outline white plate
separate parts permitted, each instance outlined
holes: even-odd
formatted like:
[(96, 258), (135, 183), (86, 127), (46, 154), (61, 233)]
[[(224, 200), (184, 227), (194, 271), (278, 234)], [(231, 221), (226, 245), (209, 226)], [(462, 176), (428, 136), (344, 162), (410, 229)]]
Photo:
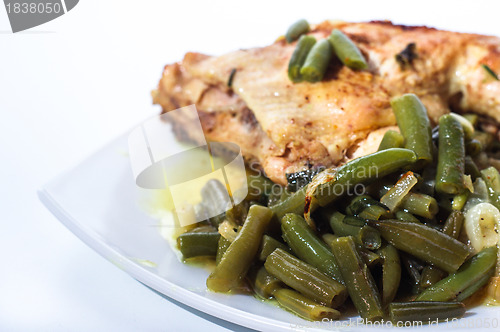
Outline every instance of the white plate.
[[(40, 199), (55, 216), (70, 230), (90, 247), (134, 278), (161, 293), (198, 310), (231, 322), (262, 331), (332, 330), (340, 324), (348, 325), (349, 321), (325, 323), (320, 324), (303, 320), (271, 304), (262, 302), (251, 296), (215, 294), (207, 291), (205, 282), (209, 272), (205, 269), (181, 263), (166, 241), (160, 234), (158, 221), (148, 216), (141, 207), (144, 199), (144, 191), (135, 185), (127, 153), (127, 135), (123, 135), (102, 149), (73, 169), (63, 174), (42, 188), (39, 192)], [(439, 325), (439, 330), (455, 330), (460, 327), (477, 328), (482, 327), (490, 332), (497, 329), (486, 328), (485, 324), (499, 326), (499, 308), (489, 307), (478, 307), (470, 310), (465, 318), (461, 320)], [(353, 323), (346, 329), (352, 331), (362, 330), (366, 327)], [(436, 326), (424, 326), (425, 330), (434, 330)]]

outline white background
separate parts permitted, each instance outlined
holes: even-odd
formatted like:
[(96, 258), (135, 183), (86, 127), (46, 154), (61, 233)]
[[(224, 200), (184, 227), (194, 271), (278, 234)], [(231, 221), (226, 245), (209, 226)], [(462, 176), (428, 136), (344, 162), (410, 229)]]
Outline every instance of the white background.
[(37, 200), (36, 190), (58, 174), (76, 164), (104, 144), (159, 110), (151, 105), (150, 91), (157, 85), (164, 64), (180, 60), (186, 51), (198, 51), (210, 54), (220, 54), (231, 50), (268, 44), (285, 31), (291, 22), (304, 17), (313, 22), (329, 19), (359, 20), (390, 19), (398, 23), (430, 25), (455, 30), (500, 35), (500, 9), (496, 1), (310, 1), (223, 1), (113, 1), (83, 0), (69, 13), (51, 22), (24, 32), (12, 34), (4, 8), (0, 7), (0, 299), (0, 330), (73, 331), (191, 331), (201, 328), (205, 331), (234, 330), (237, 326), (215, 319), (157, 295), (96, 254), (61, 225)]

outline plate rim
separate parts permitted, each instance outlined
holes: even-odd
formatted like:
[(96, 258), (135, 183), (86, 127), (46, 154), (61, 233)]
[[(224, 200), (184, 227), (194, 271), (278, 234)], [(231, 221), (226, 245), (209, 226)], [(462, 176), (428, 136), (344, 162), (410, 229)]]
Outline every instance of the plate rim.
[(76, 164), (57, 175), (37, 190), (37, 196), (41, 202), (57, 220), (86, 245), (102, 257), (136, 280), (159, 292), (164, 295), (199, 311), (229, 322), (252, 329), (263, 331), (293, 331), (292, 324), (286, 324), (285, 322), (272, 319), (244, 311), (192, 292), (177, 285), (166, 279), (162, 278), (120, 253), (102, 240), (99, 235), (72, 216), (50, 193), (48, 189), (49, 185), (61, 180), (75, 169), (84, 163), (126, 137), (130, 131), (120, 135)]

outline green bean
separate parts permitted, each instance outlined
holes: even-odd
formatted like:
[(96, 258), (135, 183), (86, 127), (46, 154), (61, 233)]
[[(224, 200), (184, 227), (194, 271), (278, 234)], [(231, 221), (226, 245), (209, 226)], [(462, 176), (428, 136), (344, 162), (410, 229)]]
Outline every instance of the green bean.
[(457, 239), (460, 234), (464, 221), (464, 216), (462, 212), (457, 210), (453, 210), (448, 217), (443, 227), (443, 233), (453, 238)]
[(357, 237), (361, 228), (359, 227), (344, 223), (344, 220), (346, 216), (341, 213), (337, 212), (335, 212), (330, 216), (329, 221), (329, 223), (331, 228), (336, 236), (347, 236), (351, 235), (352, 236)]
[(437, 202), (432, 196), (416, 193), (409, 192), (403, 200), (401, 207), (412, 214), (420, 216), (428, 219), (432, 219), (435, 216), (439, 209)]
[(370, 272), (367, 266), (357, 252), (353, 237), (339, 237), (332, 244), (332, 251), (339, 266), (347, 288), (348, 293), (358, 312), (363, 319), (371, 320), (379, 320), (383, 317), (383, 313), (377, 288)]
[[(360, 256), (365, 262), (369, 268), (371, 268), (379, 264), (382, 260), (382, 258), (377, 254), (371, 251), (364, 248), (358, 243), (356, 243), (356, 247)], [(338, 236), (332, 234), (326, 233), (328, 234), (323, 234), (322, 237), (323, 241), (331, 248), (332, 248), (332, 242), (336, 240)]]
[(471, 175), (472, 179), (473, 180), (474, 180), (479, 177), (481, 177), (481, 174), (477, 166), (470, 156), (466, 156), (465, 159), (465, 173)]
[(339, 237), (339, 236), (329, 233), (324, 233), (326, 234), (322, 234), (322, 238), (325, 243), (328, 244), (332, 241), (333, 241), (337, 238)]
[(389, 312), (391, 320), (395, 325), (399, 322), (423, 322), (430, 323), (436, 321), (441, 321), (445, 320), (448, 321), (449, 319), (462, 317), (466, 311), (464, 304), (459, 302), (428, 302), (421, 301), (417, 302), (409, 302), (391, 303), (389, 306)]
[(467, 191), (463, 193), (455, 196), (453, 199), (452, 204), (452, 210), (456, 210), (458, 211), (462, 210), (467, 202), (470, 191)]
[(352, 69), (366, 69), (368, 65), (363, 55), (357, 46), (343, 33), (339, 29), (334, 29), (328, 39), (335, 53), (341, 62), (348, 67)]
[(325, 74), (331, 59), (332, 54), (332, 50), (329, 42), (325, 39), (323, 39), (314, 44), (307, 56), (307, 57), (301, 69), (300, 70), (300, 74), (305, 81), (312, 82), (317, 82), (322, 80)]
[(420, 285), (421, 273), (424, 267), (418, 260), (411, 256), (405, 253), (401, 253), (400, 258), (401, 265), (405, 268), (408, 274), (409, 278), (407, 281), (409, 281), (412, 287), (411, 290), (413, 294), (417, 294), (421, 292)]
[(490, 168), (485, 169), (480, 172), (481, 176), (485, 183), (488, 191), (488, 195), (490, 200), (490, 203), (494, 205), (498, 209), (500, 209), (500, 175), (497, 169), (493, 167), (488, 167)]
[(272, 297), (274, 292), (279, 289), (283, 287), (284, 285), (280, 280), (268, 273), (266, 269), (263, 266), (258, 269), (256, 273), (254, 273), (253, 280), (253, 288), (256, 294), (265, 299), (268, 299)]
[(404, 146), (405, 141), (403, 136), (398, 132), (393, 130), (388, 130), (384, 135), (378, 148), (378, 152), (389, 148), (403, 148)]
[(215, 269), (207, 279), (207, 286), (210, 290), (218, 292), (228, 292), (240, 286), (240, 284), (257, 253), (264, 232), (267, 227), (272, 216), (271, 210), (265, 207), (257, 205), (250, 206), (246, 220), (236, 238), (230, 245)]
[(378, 250), (377, 249), (377, 254), (381, 257), (383, 261), (382, 266), (382, 292), (381, 300), (384, 307), (394, 300), (400, 283), (401, 277), (401, 266), (398, 252), (396, 248), (390, 244), (386, 244)]
[(343, 281), (340, 272), (333, 255), (327, 246), (316, 235), (301, 216), (294, 214), (286, 214), (282, 219), (281, 226), (285, 242), (289, 245), (292, 250), (300, 259), (313, 266), (322, 272), (342, 283)]
[(288, 76), (291, 81), (295, 83), (301, 82), (303, 79), (300, 73), (300, 71), (305, 62), (308, 55), (315, 44), (317, 40), (312, 36), (303, 35), (305, 36), (301, 36), (291, 57), (289, 62), (288, 69)]
[(304, 214), (305, 201), (307, 186), (305, 186), (300, 189), (276, 204), (270, 207), (270, 208), (279, 220), (286, 214), (289, 213)]
[(479, 153), (483, 151), (483, 147), (481, 143), (477, 140), (476, 139), (472, 139), (472, 140), (466, 142), (465, 145), (465, 150), (466, 154), (471, 156), (474, 157), (478, 155), (479, 155)]
[(413, 164), (416, 160), (416, 155), (411, 150), (394, 148), (373, 153), (353, 160), (342, 166), (337, 169), (335, 174), (331, 180), (318, 186), (313, 194), (314, 198), (320, 206), (325, 206), (340, 197), (346, 192), (348, 188), (353, 188), (359, 184), (366, 184), (372, 181), (390, 174), (406, 166)]
[(357, 245), (357, 249), (360, 256), (370, 269), (378, 265), (380, 265), (383, 260), (382, 259), (379, 255), (369, 250)]
[(287, 285), (301, 293), (305, 296), (311, 299), (327, 306), (336, 307), (342, 304), (345, 300), (347, 295), (345, 287), (341, 284), (312, 266), (298, 259), (284, 251), (278, 248), (272, 254), (268, 256), (264, 265), (268, 272), (282, 281)]
[(494, 272), (485, 275), (479, 278), (475, 284), (467, 288), (459, 294), (457, 296), (455, 300), (458, 301), (463, 301), (475, 293), (480, 289), (487, 284), (491, 277), (493, 276)]
[(267, 256), (269, 256), (276, 248), (280, 248), (286, 251), (289, 251), (289, 248), (284, 244), (275, 239), (268, 235), (264, 235), (262, 239), (260, 247), (258, 256), (259, 260), (264, 261), (266, 260)]
[(296, 40), (304, 34), (308, 32), (309, 32), (310, 28), (309, 24), (305, 19), (301, 19), (291, 25), (288, 29), (285, 35), (286, 40), (289, 44), (290, 43)]
[(353, 216), (345, 216), (340, 213), (336, 212), (331, 215), (329, 220), (331, 228), (337, 236), (353, 236), (356, 242), (360, 247), (372, 250), (380, 248), (381, 240), (379, 232), (375, 229), (366, 225), (364, 220)]
[(384, 238), (398, 249), (408, 253), (430, 264), (432, 264), (450, 273), (456, 271), (463, 263), (469, 254), (469, 252), (466, 245), (439, 231), (424, 225), (413, 223), (407, 223), (396, 220), (385, 220), (383, 221), (368, 221), (370, 225), (378, 229), (382, 236)]
[(180, 235), (177, 239), (177, 244), (184, 258), (189, 258), (199, 256), (216, 256), (219, 238), (220, 238), (220, 234), (217, 232), (189, 232)]
[(425, 289), (433, 285), (441, 280), (445, 277), (446, 277), (446, 272), (434, 266), (430, 265), (425, 267), (422, 271), (419, 283), (419, 285), (421, 289)]
[(449, 115), (453, 117), (461, 124), (464, 134), (464, 139), (467, 140), (472, 140), (475, 132), (473, 124), (467, 119), (464, 117), (456, 113), (449, 113)]
[(374, 228), (370, 226), (367, 225), (362, 227), (359, 233), (359, 239), (363, 246), (367, 249), (374, 250), (379, 249), (382, 243), (381, 237), (379, 232)]
[[(462, 293), (466, 293), (467, 297), (473, 294), (468, 289), (476, 290), (483, 286), (494, 273), (496, 264), (497, 254), (497, 247), (493, 246), (482, 250), (477, 254), (471, 258), (456, 272), (428, 288), (417, 297), (416, 301), (448, 301), (456, 299)], [(465, 296), (460, 296), (461, 300), (465, 299)]]
[(433, 148), (431, 128), (426, 108), (415, 94), (406, 94), (405, 95), (391, 99), (391, 105), (396, 117), (397, 123), (401, 133), (405, 139), (405, 147), (415, 152), (420, 165), (417, 166), (423, 166), (430, 163), (433, 159), (432, 154)]
[(443, 115), (439, 121), (439, 145), (438, 160), (436, 180), (436, 190), (441, 193), (450, 194), (458, 194), (465, 191), (464, 179), (465, 163), (464, 132), (461, 125), (452, 115)]
[(216, 265), (218, 265), (224, 254), (229, 246), (230, 246), (231, 242), (222, 236), (219, 238), (218, 245), (218, 246), (216, 254)]
[(340, 318), (340, 312), (334, 309), (322, 305), (316, 302), (311, 300), (297, 292), (293, 290), (283, 288), (274, 292), (274, 296), (281, 306), (295, 314), (307, 320), (318, 321), (322, 321), (326, 319), (334, 320)]
[(401, 210), (395, 213), (397, 219), (403, 221), (408, 222), (421, 223), (419, 219), (417, 218), (412, 214), (408, 212)]
[(384, 205), (367, 195), (361, 195), (355, 197), (347, 207), (345, 213), (365, 219), (378, 220), (382, 217), (387, 218), (391, 217), (391, 214), (388, 208)]
[(435, 192), (435, 185), (436, 171), (435, 167), (427, 167), (423, 170), (422, 175), (422, 179), (421, 183), (417, 184), (421, 187), (419, 187), (419, 192), (423, 194), (428, 194), (426, 195), (434, 196)]

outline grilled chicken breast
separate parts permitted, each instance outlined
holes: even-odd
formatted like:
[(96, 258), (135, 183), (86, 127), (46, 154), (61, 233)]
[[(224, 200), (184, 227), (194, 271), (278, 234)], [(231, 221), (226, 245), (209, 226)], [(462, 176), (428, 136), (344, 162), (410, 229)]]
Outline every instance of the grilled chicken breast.
[[(500, 121), (500, 82), (491, 77), (481, 65), (485, 64), (496, 72), (500, 71), (500, 39), (496, 37), (442, 31), (430, 28), (394, 25), (389, 22), (343, 23), (327, 21), (312, 27), (309, 33), (318, 39), (328, 37), (333, 29), (340, 29), (357, 44), (369, 63), (368, 70), (356, 71), (348, 68), (335, 58), (328, 69), (325, 78), (319, 83), (292, 83), (287, 76), (288, 63), (296, 44), (280, 39), (270, 46), (238, 51), (217, 57), (213, 57), (196, 53), (187, 53), (183, 61), (166, 66), (157, 90), (153, 92), (154, 103), (161, 105), (164, 112), (192, 104), (196, 104), (207, 140), (230, 141), (239, 145), (247, 162), (256, 161), (269, 177), (277, 183), (286, 184), (285, 174), (295, 172), (311, 166), (330, 166), (375, 151), (385, 131), (396, 124), (389, 102), (392, 97), (411, 92), (417, 94), (427, 108), (431, 121), (436, 122), (441, 115), (453, 109), (476, 112)], [(417, 57), (410, 65), (402, 66), (394, 57), (410, 43), (415, 43)], [(177, 134), (188, 140), (200, 140), (190, 133), (188, 120), (176, 119), (173, 124)], [(230, 88), (227, 83), (232, 69), (237, 69)]]

